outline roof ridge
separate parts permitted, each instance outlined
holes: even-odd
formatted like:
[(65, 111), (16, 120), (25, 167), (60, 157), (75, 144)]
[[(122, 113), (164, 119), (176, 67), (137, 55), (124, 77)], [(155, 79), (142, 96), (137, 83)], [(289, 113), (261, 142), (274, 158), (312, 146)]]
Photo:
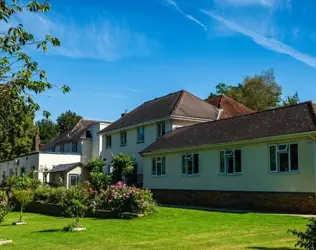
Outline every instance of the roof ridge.
[[(261, 111), (259, 111), (252, 113), (244, 114), (231, 117), (223, 119), (221, 119), (210, 121), (199, 123), (187, 126), (182, 127), (184, 128), (191, 127), (200, 125), (205, 124), (216, 122), (221, 122), (219, 121), (235, 119), (242, 117), (249, 116), (261, 113), (269, 112), (271, 111), (283, 109), (288, 108), (295, 106), (299, 106), (307, 104), (312, 104), (312, 101), (306, 101), (304, 102), (303, 102), (286, 106), (278, 107)], [(315, 126), (316, 124), (316, 113), (315, 115)], [(165, 136), (161, 137), (162, 138)]]
[(316, 125), (316, 116), (312, 101), (309, 101), (307, 104), (309, 108), (310, 114), (311, 112), (312, 119), (315, 125)]
[(141, 105), (145, 104), (158, 100), (166, 97), (180, 92), (184, 91), (186, 90), (181, 89), (183, 90), (181, 90), (174, 92), (168, 94), (163, 96), (157, 97), (151, 100), (145, 102)]
[(178, 106), (180, 101), (183, 96), (185, 92), (185, 90), (181, 90), (180, 93), (180, 94), (177, 99), (172, 109), (171, 110), (170, 114), (168, 115), (172, 115)]

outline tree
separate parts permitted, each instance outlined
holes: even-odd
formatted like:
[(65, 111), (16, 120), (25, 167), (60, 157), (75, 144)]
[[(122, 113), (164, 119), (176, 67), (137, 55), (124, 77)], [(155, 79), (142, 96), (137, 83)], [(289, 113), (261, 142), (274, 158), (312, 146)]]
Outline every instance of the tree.
[(286, 106), (291, 105), (298, 104), (300, 101), (298, 94), (298, 92), (294, 92), (296, 93), (292, 96), (288, 96), (284, 101), (283, 99), (282, 106)]
[[(236, 86), (228, 85), (224, 83), (221, 83), (216, 86), (216, 95), (224, 94), (247, 106), (247, 107), (256, 111), (260, 111), (268, 109), (272, 107), (277, 107), (281, 101), (282, 89), (280, 85), (276, 82), (274, 70), (270, 69), (262, 72), (261, 74), (252, 76), (247, 76), (244, 78), (242, 83)], [(215, 96), (212, 92), (210, 96)]]
[(135, 160), (132, 156), (121, 153), (117, 154), (119, 155), (112, 155), (113, 178), (113, 182), (117, 182), (122, 180), (122, 175), (126, 176), (132, 173), (133, 170), (135, 165)]
[(34, 200), (34, 191), (29, 189), (21, 190), (17, 189), (13, 189), (13, 197), (16, 203), (20, 205), (20, 218), (18, 222), (15, 223), (21, 223), (25, 224), (25, 222), (23, 220), (23, 212), (26, 206)]
[(82, 117), (74, 112), (73, 112), (69, 110), (60, 115), (57, 119), (57, 123), (59, 128), (60, 133), (64, 132), (74, 127)]
[[(8, 23), (6, 30), (0, 30), (0, 49), (1, 53), (0, 58), (0, 145), (2, 145), (0, 152), (5, 152), (0, 155), (0, 159), (6, 159), (14, 156), (20, 153), (28, 153), (21, 149), (16, 152), (10, 152), (15, 149), (17, 144), (29, 148), (29, 139), (24, 140), (23, 138), (30, 138), (24, 134), (32, 132), (28, 128), (33, 120), (35, 112), (40, 109), (39, 104), (35, 102), (34, 96), (54, 87), (60, 88), (65, 93), (71, 89), (64, 85), (60, 86), (54, 85), (48, 81), (46, 72), (40, 68), (37, 62), (33, 60), (28, 54), (32, 46), (47, 53), (48, 45), (59, 46), (60, 44), (59, 40), (49, 35), (38, 39), (24, 29), (23, 24), (19, 24), (15, 26), (10, 25), (10, 20), (14, 14), (25, 12), (47, 12), (51, 8), (47, 1), (42, 3), (35, 0), (23, 1), (23, 3), (18, 0), (0, 0), (0, 21)], [(50, 112), (44, 111), (44, 116), (48, 117)]]
[(102, 170), (105, 164), (104, 165), (104, 161), (98, 158), (93, 158), (95, 159), (91, 159), (85, 166), (85, 167), (89, 172), (89, 176), (90, 182), (92, 186), (94, 191), (99, 192), (103, 189), (106, 189), (107, 184), (110, 183), (111, 179), (111, 176), (104, 173), (103, 172)]
[(9, 201), (7, 195), (5, 191), (1, 191), (0, 189), (0, 227), (2, 223), (4, 219), (4, 218), (8, 213), (10, 210)]
[(57, 125), (52, 121), (48, 119), (42, 119), (38, 121), (34, 124), (38, 127), (40, 139), (42, 144), (46, 143), (55, 137), (59, 134), (59, 130)]

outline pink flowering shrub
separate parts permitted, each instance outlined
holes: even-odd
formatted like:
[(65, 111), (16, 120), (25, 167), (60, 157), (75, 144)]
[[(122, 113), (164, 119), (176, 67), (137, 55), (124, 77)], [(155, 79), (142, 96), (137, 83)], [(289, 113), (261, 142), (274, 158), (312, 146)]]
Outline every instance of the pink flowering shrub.
[(149, 190), (145, 190), (139, 189), (135, 187), (128, 186), (122, 182), (119, 182), (114, 185), (109, 186), (106, 192), (105, 197), (105, 202), (104, 204), (105, 208), (110, 210), (115, 213), (119, 215), (123, 215), (125, 213), (146, 214), (150, 214), (156, 212), (157, 208), (156, 204), (153, 199), (152, 194)]

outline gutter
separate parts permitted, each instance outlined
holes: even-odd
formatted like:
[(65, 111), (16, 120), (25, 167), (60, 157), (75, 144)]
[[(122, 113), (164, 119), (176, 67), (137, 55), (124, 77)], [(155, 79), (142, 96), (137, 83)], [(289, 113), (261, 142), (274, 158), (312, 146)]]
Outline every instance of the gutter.
[(314, 160), (313, 158), (314, 166), (314, 189), (315, 199), (316, 197), (316, 140), (314, 136), (313, 137), (311, 133), (310, 132), (309, 137), (312, 138), (313, 142), (313, 154)]

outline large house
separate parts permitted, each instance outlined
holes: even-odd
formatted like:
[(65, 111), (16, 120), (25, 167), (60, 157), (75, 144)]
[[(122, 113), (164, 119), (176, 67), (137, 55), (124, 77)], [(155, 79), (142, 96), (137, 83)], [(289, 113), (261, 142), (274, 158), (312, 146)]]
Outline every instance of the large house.
[(5, 176), (27, 174), (34, 171), (37, 178), (43, 182), (46, 182), (54, 184), (60, 179), (68, 187), (77, 183), (84, 178), (81, 167), (80, 166), (89, 160), (94, 157), (99, 157), (102, 149), (102, 138), (97, 133), (110, 124), (110, 122), (94, 121), (81, 119), (74, 127), (63, 133), (42, 146), (39, 148), (39, 138), (35, 139), (34, 148), (34, 152), (27, 155), (25, 155), (9, 160), (0, 162), (0, 184), (4, 180)]
[(141, 153), (144, 159), (144, 187), (152, 190), (158, 202), (174, 204), (251, 209), (260, 209), (278, 211), (312, 213), (316, 212), (316, 146), (315, 142), (316, 134), (316, 105), (311, 102), (306, 102), (300, 104), (213, 121), (180, 128), (166, 134), (143, 150)]
[(221, 118), (222, 110), (184, 90), (179, 91), (144, 103), (130, 112), (122, 115), (120, 119), (114, 122), (99, 132), (103, 137), (104, 146), (102, 150), (102, 157), (110, 168), (112, 154), (117, 154), (121, 152), (135, 157), (137, 169), (136, 172), (138, 176), (137, 181), (142, 183), (143, 165), (143, 160), (139, 152), (150, 145), (164, 135), (177, 128), (216, 120)]

